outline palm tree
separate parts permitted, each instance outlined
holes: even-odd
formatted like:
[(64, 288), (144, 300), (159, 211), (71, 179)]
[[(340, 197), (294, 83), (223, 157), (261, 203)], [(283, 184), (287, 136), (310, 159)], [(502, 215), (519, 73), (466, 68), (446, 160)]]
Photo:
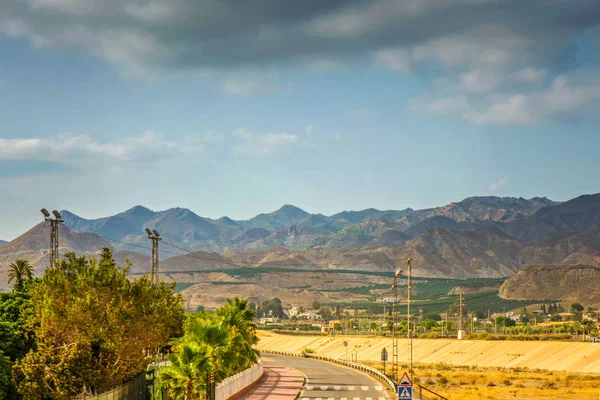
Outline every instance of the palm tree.
[(190, 400), (199, 399), (201, 394), (204, 390), (204, 386), (206, 373), (210, 370), (210, 361), (208, 355), (208, 347), (192, 343), (183, 343), (180, 348), (180, 351), (170, 356), (170, 366), (160, 369), (159, 374), (159, 378), (162, 384), (169, 388), (169, 396), (176, 400)]
[(255, 312), (248, 307), (248, 300), (236, 297), (233, 301), (227, 298), (227, 304), (216, 311), (216, 315), (222, 318), (223, 322), (232, 329), (233, 335), (240, 334), (243, 340), (241, 357), (247, 362), (242, 367), (248, 367), (257, 361), (258, 357), (258, 351), (253, 346), (258, 342), (258, 338), (256, 334), (256, 325), (252, 322), (255, 317)]
[(229, 376), (241, 370), (247, 364), (244, 354), (244, 340), (241, 334), (232, 332), (232, 329), (221, 321), (216, 316), (211, 318), (204, 317), (195, 319), (190, 325), (189, 334), (185, 334), (190, 342), (204, 345), (208, 349), (206, 354), (210, 361), (210, 365), (212, 370), (215, 374), (216, 383)]
[(25, 279), (31, 279), (33, 276), (33, 268), (27, 260), (19, 259), (9, 265), (10, 271), (8, 278), (8, 283), (11, 283), (11, 281), (15, 280), (14, 288), (17, 290), (22, 290)]

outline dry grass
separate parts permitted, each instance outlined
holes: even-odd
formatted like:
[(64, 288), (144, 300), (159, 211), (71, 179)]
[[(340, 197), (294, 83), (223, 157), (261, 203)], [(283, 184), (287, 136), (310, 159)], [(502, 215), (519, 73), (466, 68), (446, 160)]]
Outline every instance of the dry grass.
[[(600, 387), (600, 375), (589, 375), (536, 369), (518, 368), (486, 368), (474, 366), (453, 366), (440, 363), (428, 365), (416, 365), (413, 376), (414, 381), (450, 399), (472, 400), (487, 399), (493, 400), (516, 399), (539, 400), (586, 399), (595, 400), (599, 399)], [(384, 365), (379, 362), (367, 363), (382, 370)], [(408, 370), (408, 365), (401, 365), (401, 370)], [(390, 372), (389, 363), (386, 372)]]

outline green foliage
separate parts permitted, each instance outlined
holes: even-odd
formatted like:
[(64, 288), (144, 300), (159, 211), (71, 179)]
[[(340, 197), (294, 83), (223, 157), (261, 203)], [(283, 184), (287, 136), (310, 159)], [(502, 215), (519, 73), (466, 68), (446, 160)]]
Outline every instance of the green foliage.
[(267, 317), (284, 318), (285, 314), (283, 310), (281, 299), (275, 298), (271, 300), (264, 301), (259, 309), (257, 309), (257, 313), (258, 317)]
[(500, 316), (496, 317), (495, 321), (498, 327), (502, 326), (503, 327), (512, 327), (516, 325), (516, 322), (510, 318), (508, 317), (503, 316)]
[(256, 328), (252, 321), (255, 316), (254, 311), (249, 307), (246, 299), (237, 298), (233, 300), (228, 300), (226, 305), (216, 310), (215, 314), (205, 313), (188, 314), (184, 324), (184, 336), (175, 341), (175, 353), (170, 357), (171, 365), (159, 370), (159, 380), (164, 387), (169, 389), (169, 393), (171, 398), (189, 400), (201, 398), (205, 390), (208, 373), (214, 374), (216, 384), (225, 378), (247, 368), (257, 361), (259, 353), (252, 347), (257, 343)]
[(14, 365), (14, 373), (20, 393), (27, 399), (51, 398), (56, 399), (72, 398), (85, 392), (100, 393), (126, 381), (144, 369), (149, 361), (144, 352), (164, 346), (169, 338), (180, 333), (183, 316), (183, 298), (173, 295), (174, 284), (154, 284), (145, 276), (132, 282), (127, 277), (128, 266), (123, 268), (116, 266), (110, 249), (105, 249), (99, 261), (70, 253), (46, 271), (42, 280), (30, 288), (32, 311), (28, 325), (36, 337), (35, 351), (31, 351)]
[(434, 320), (430, 319), (424, 319), (420, 325), (428, 330), (430, 330), (436, 327), (438, 327), (438, 323)]
[(426, 313), (423, 315), (423, 319), (425, 320), (429, 319), (430, 320), (437, 321), (441, 321), (442, 319), (442, 318), (439, 314), (433, 313)]
[(571, 311), (575, 313), (581, 313), (584, 309), (583, 305), (577, 302), (571, 304)]
[(308, 357), (309, 354), (312, 354), (316, 352), (313, 349), (309, 348), (304, 348), (301, 352), (302, 356), (304, 357)]
[(0, 352), (0, 399), (6, 399), (13, 398), (14, 394), (14, 387), (12, 383), (11, 372), (12, 364), (10, 359), (7, 355), (6, 357), (1, 349)]
[(14, 279), (15, 283), (14, 285), (15, 290), (22, 290), (25, 280), (32, 279), (33, 275), (33, 267), (27, 260), (19, 259), (9, 265), (8, 283), (10, 284)]

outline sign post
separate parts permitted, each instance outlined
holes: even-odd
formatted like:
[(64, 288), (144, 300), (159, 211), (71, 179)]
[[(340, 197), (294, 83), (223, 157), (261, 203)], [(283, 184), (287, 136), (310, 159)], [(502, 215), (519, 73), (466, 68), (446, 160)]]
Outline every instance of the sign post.
[(401, 379), (398, 383), (398, 400), (413, 400), (413, 385), (411, 380), (405, 371)]
[(383, 348), (381, 352), (381, 361), (383, 361), (384, 376), (385, 374), (386, 376), (386, 362), (388, 359), (388, 352), (386, 348)]
[(343, 345), (346, 349), (346, 356), (345, 358), (347, 363), (348, 361), (348, 356), (347, 358), (348, 352), (348, 350), (347, 345), (348, 347), (348, 343), (349, 342), (345, 341), (344, 340)]

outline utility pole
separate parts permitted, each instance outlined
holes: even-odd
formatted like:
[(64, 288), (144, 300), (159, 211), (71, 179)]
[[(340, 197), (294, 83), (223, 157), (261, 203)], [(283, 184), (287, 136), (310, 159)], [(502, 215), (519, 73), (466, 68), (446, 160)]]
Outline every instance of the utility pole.
[(398, 269), (395, 273), (393, 283), (392, 290), (393, 288), (394, 301), (392, 305), (392, 325), (393, 345), (392, 368), (392, 378), (395, 382), (399, 382), (399, 375), (398, 352), (398, 334), (396, 325), (397, 319), (396, 310), (398, 306), (398, 277), (402, 274), (402, 270)]
[(413, 374), (413, 360), (412, 329), (412, 320), (411, 307), (412, 273), (412, 258), (407, 258), (408, 272), (408, 281), (407, 304), (407, 322), (408, 320), (407, 330), (409, 342), (410, 367), (410, 373)]
[(152, 243), (152, 249), (151, 272), (151, 280), (153, 284), (158, 283), (159, 277), (159, 241), (162, 239), (159, 233), (155, 230), (151, 230), (147, 227), (145, 230), (148, 236)]
[(42, 208), (41, 211), (44, 216), (44, 220), (50, 222), (51, 229), (50, 234), (49, 267), (52, 267), (59, 258), (59, 234), (58, 229), (59, 223), (64, 222), (61, 215), (57, 210), (53, 210), (52, 212), (55, 218), (51, 218), (50, 213), (44, 208)]
[(459, 330), (463, 331), (463, 294), (462, 290), (459, 294), (459, 312), (460, 316), (459, 323)]

